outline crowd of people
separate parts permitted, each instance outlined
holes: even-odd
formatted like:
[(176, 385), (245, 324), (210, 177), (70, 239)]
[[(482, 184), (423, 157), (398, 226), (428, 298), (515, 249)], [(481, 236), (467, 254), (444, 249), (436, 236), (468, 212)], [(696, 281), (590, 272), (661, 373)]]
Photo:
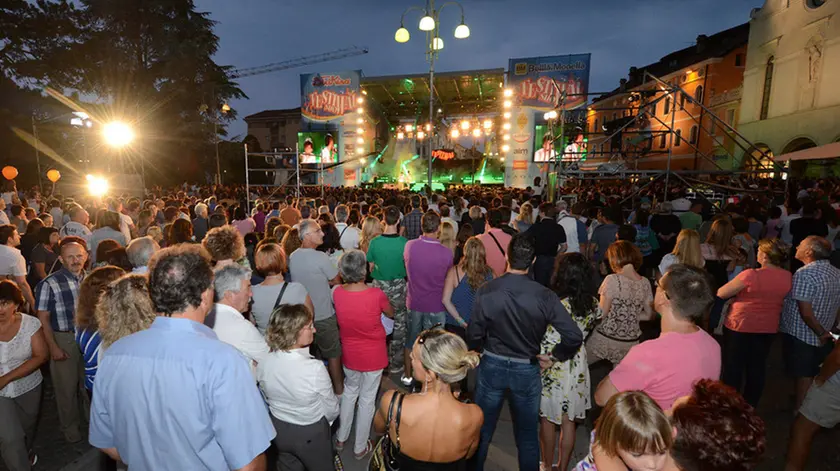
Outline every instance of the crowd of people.
[[(570, 190), (556, 202), (545, 201), (536, 189), (458, 187), (426, 196), (402, 190), (337, 188), (300, 196), (264, 188), (188, 186), (106, 198), (49, 196), (7, 188), (0, 202), (0, 288), (0, 452), (8, 470), (29, 470), (38, 459), (33, 450), (45, 374), (50, 377), (64, 439), (79, 442), (89, 422), (89, 443), (102, 450), (105, 469), (159, 470), (164, 469), (263, 470), (270, 453), (280, 470), (338, 470), (345, 445), (374, 469), (483, 469), (504, 401), (510, 402), (520, 470), (750, 470), (765, 453), (765, 426), (755, 409), (761, 401), (770, 349), (778, 336), (797, 397), (786, 469), (803, 470), (815, 432), (840, 423), (840, 347), (835, 345), (840, 296), (838, 201), (837, 181), (803, 182), (795, 195), (756, 190), (716, 207), (676, 186), (664, 200), (661, 186), (639, 188), (606, 184)], [(586, 459), (572, 463), (577, 425), (597, 412)], [(594, 364), (608, 364), (611, 372), (595, 386), (589, 376)]]

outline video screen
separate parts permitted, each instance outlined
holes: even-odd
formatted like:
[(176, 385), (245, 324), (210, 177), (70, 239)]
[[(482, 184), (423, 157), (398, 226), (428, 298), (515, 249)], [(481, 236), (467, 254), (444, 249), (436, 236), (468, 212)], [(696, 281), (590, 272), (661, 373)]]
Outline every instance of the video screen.
[(321, 131), (315, 132), (302, 132), (298, 133), (298, 142), (300, 153), (300, 164), (306, 164), (333, 163), (338, 162), (338, 143), (337, 137), (338, 133), (330, 133)]

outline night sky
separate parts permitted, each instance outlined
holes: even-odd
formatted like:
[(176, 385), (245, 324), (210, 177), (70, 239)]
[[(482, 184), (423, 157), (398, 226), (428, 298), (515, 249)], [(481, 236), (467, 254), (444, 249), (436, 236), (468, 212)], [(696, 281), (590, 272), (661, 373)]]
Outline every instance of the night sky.
[[(626, 77), (629, 67), (646, 65), (673, 51), (692, 45), (699, 34), (712, 34), (748, 21), (751, 9), (762, 5), (762, 0), (600, 0), (587, 2), (562, 0), (462, 0), (471, 36), (465, 40), (454, 40), (453, 33), (461, 14), (454, 5), (443, 10), (441, 33), (445, 46), (436, 65), (437, 71), (506, 68), (509, 58), (584, 53), (592, 53), (590, 90), (594, 92), (608, 91), (616, 87), (620, 78)], [(354, 45), (369, 48), (369, 54), (297, 69), (238, 79), (240, 86), (250, 99), (230, 103), (242, 117), (267, 109), (299, 107), (299, 73), (361, 69), (366, 76), (413, 74), (429, 71), (424, 55), (424, 34), (417, 27), (421, 14), (415, 10), (407, 14), (405, 24), (411, 34), (411, 41), (402, 45), (393, 40), (403, 10), (412, 5), (424, 5), (422, 0), (196, 0), (197, 10), (210, 12), (217, 25), (220, 47), (216, 59), (219, 64), (248, 67), (326, 52)], [(230, 126), (229, 136), (243, 138), (247, 130), (241, 119)]]

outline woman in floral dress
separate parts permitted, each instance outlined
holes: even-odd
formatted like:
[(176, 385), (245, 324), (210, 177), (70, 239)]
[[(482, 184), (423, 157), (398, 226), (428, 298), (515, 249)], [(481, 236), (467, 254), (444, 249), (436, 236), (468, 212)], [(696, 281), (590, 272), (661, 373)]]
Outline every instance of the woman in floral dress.
[[(542, 341), (540, 360), (543, 367), (542, 378), (543, 389), (540, 406), (541, 424), (540, 428), (542, 469), (551, 464), (561, 470), (568, 468), (575, 441), (576, 420), (582, 420), (590, 406), (590, 382), (586, 350), (582, 347), (572, 359), (562, 362), (550, 362), (549, 356), (554, 346), (561, 340), (560, 335), (553, 327), (549, 326)], [(581, 253), (569, 253), (558, 256), (550, 285), (557, 294), (562, 304), (576, 322), (585, 339), (601, 316), (593, 274), (589, 263)], [(560, 443), (559, 459), (555, 464), (554, 457), (558, 438)]]

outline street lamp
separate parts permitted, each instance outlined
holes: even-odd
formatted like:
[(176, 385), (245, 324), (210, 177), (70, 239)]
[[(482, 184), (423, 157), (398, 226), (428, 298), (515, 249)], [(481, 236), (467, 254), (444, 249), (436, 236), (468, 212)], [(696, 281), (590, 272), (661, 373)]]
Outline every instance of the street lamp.
[[(405, 10), (401, 17), (400, 27), (395, 34), (395, 42), (404, 43), (410, 39), (410, 33), (404, 26), (405, 15), (410, 11), (415, 10), (422, 11), (423, 15), (418, 26), (420, 30), (426, 32), (426, 43), (427, 47), (426, 56), (430, 65), (429, 72), (429, 88), (430, 92), (429, 105), (429, 122), (434, 124), (434, 63), (438, 53), (445, 45), (439, 33), (440, 27), (440, 15), (444, 8), (450, 5), (457, 5), (461, 12), (461, 21), (454, 31), (454, 38), (459, 39), (464, 39), (470, 36), (470, 29), (465, 23), (463, 6), (458, 1), (451, 1), (444, 3), (436, 10), (434, 0), (428, 0), (426, 7), (412, 6)], [(427, 174), (429, 193), (432, 189), (432, 166), (433, 142), (432, 135), (430, 131), (429, 136), (428, 176)]]
[(116, 121), (108, 123), (103, 126), (103, 136), (107, 144), (113, 147), (120, 148), (124, 147), (132, 142), (135, 136), (133, 130), (125, 123)]

